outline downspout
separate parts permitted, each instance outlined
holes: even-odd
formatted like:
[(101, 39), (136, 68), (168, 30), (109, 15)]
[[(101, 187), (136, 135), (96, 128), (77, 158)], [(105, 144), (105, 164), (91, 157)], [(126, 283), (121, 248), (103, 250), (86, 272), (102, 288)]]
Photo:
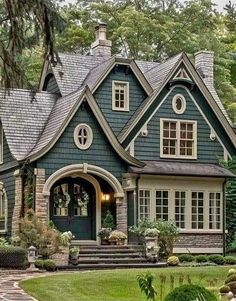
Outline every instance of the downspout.
[(223, 183), (223, 256), (227, 255), (226, 254), (226, 187), (227, 179), (225, 179)]

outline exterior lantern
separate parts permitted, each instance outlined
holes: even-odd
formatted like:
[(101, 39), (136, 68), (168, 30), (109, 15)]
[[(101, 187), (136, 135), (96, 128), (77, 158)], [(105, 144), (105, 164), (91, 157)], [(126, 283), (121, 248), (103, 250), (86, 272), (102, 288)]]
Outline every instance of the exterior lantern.
[(109, 202), (110, 198), (110, 194), (106, 193), (102, 194), (102, 201), (107, 202)]
[(30, 246), (28, 249), (28, 261), (30, 264), (30, 265), (29, 269), (32, 270), (39, 270), (35, 267), (34, 263), (37, 258), (37, 248), (33, 246)]

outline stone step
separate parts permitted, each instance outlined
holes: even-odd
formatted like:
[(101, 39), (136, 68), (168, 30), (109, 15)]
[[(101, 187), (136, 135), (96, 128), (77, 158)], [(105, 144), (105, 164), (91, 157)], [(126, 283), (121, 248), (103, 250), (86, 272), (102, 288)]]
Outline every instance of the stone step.
[[(80, 254), (115, 254), (120, 253), (118, 254), (127, 253), (137, 253), (137, 249), (123, 249), (118, 248), (114, 249), (80, 249)], [(140, 252), (141, 253), (143, 252), (143, 248)]]
[(145, 263), (147, 262), (146, 258), (142, 257), (138, 257), (140, 258), (93, 258), (95, 259), (87, 258), (79, 258), (79, 264), (85, 263), (89, 264), (109, 263), (141, 263), (141, 262)]
[(79, 246), (80, 249), (143, 249), (143, 246), (141, 245), (82, 245), (71, 243), (71, 246)]
[(93, 270), (112, 269), (121, 269), (128, 268), (126, 269), (137, 268), (160, 268), (167, 267), (167, 264), (165, 263), (115, 263), (117, 264), (109, 263), (105, 263), (107, 264), (102, 263), (100, 264), (82, 264), (74, 265), (62, 266), (58, 266), (58, 269), (61, 270), (65, 269), (68, 270)]
[(96, 253), (92, 254), (84, 253), (86, 254), (81, 254), (80, 252), (79, 257), (83, 258), (84, 257), (92, 258), (96, 257), (101, 258), (115, 258), (113, 257), (120, 258), (128, 258), (126, 257), (132, 258), (139, 257), (143, 255), (143, 254), (139, 252), (135, 252), (135, 253), (104, 253)]

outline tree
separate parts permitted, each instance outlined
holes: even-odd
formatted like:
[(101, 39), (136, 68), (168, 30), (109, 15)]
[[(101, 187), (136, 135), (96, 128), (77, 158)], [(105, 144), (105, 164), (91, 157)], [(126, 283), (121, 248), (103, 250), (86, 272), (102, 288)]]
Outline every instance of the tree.
[(140, 291), (146, 294), (147, 300), (155, 301), (156, 299), (157, 292), (154, 286), (153, 285), (154, 275), (149, 272), (145, 273), (147, 274), (141, 274), (137, 276), (137, 280), (140, 288), (142, 290)]
[(43, 49), (43, 57), (50, 56), (53, 63), (56, 63), (54, 44), (55, 29), (59, 31), (64, 27), (65, 23), (60, 16), (56, 5), (52, 0), (1, 0), (0, 11), (0, 22), (1, 26), (0, 31), (0, 64), (2, 85), (7, 88), (14, 87), (23, 87), (27, 80), (24, 65), (24, 51), (33, 47), (42, 41)]

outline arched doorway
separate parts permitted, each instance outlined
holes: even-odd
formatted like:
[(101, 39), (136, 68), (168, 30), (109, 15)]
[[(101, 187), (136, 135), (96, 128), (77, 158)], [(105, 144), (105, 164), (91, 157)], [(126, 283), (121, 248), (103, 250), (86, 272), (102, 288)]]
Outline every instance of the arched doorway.
[(67, 231), (71, 231), (75, 237), (75, 239), (84, 240), (96, 240), (96, 201), (97, 197), (95, 188), (92, 183), (85, 179), (80, 177), (66, 177), (59, 180), (52, 186), (50, 196), (50, 219), (54, 224), (58, 230), (62, 232)]

